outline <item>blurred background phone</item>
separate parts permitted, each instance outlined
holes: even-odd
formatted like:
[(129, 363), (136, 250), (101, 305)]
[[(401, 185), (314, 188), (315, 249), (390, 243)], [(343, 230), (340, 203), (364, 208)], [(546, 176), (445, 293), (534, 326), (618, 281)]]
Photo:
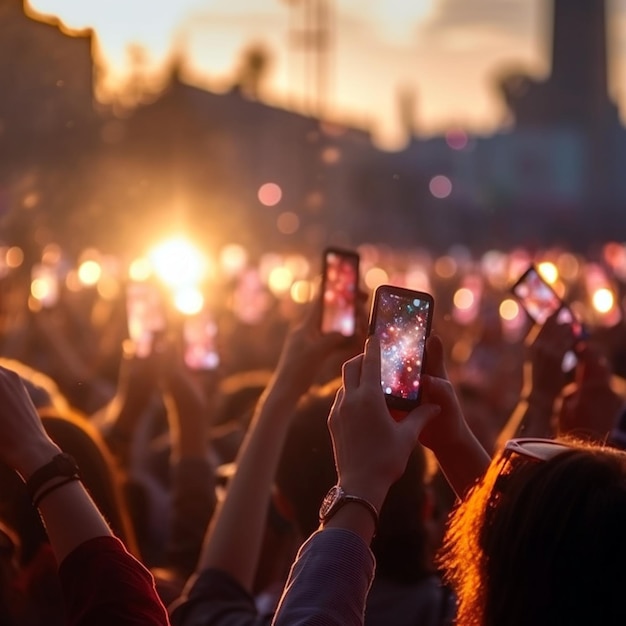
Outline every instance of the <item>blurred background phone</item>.
[[(585, 329), (574, 313), (557, 294), (552, 287), (541, 275), (535, 266), (531, 265), (520, 277), (511, 288), (512, 293), (516, 296), (529, 317), (536, 324), (543, 325), (549, 317), (558, 311), (558, 321), (563, 324), (571, 324), (576, 339), (583, 339), (586, 335)], [(563, 372), (572, 372), (577, 364), (577, 359), (573, 350), (566, 352), (562, 365)]]
[(388, 285), (382, 285), (376, 289), (370, 316), (369, 333), (378, 336), (381, 348), (381, 383), (387, 404), (391, 408), (407, 411), (419, 405), (421, 390), (421, 377), (425, 352), (426, 340), (430, 333), (434, 306), (433, 296), (427, 293)]
[(129, 338), (133, 342), (135, 349), (135, 355), (140, 358), (147, 358), (152, 352), (155, 339), (158, 335), (162, 335), (167, 330), (167, 319), (163, 297), (158, 287), (149, 282), (132, 282), (127, 285), (126, 294), (126, 306)]
[(327, 248), (323, 254), (322, 291), (322, 307), (321, 330), (324, 334), (338, 332), (347, 337), (354, 336), (356, 329), (356, 313), (359, 279), (359, 256), (357, 252), (335, 248)]
[(193, 370), (214, 370), (220, 365), (220, 357), (217, 344), (218, 334), (218, 325), (212, 314), (206, 309), (196, 315), (186, 317), (183, 322), (184, 360), (187, 367)]

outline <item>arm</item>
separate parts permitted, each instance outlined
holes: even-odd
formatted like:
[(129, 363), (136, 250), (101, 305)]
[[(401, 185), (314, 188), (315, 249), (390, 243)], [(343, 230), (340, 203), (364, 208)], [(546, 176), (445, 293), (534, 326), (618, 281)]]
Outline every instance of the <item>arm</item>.
[[(289, 419), (301, 395), (307, 391), (320, 366), (334, 349), (345, 344), (345, 338), (337, 334), (321, 335), (319, 331), (319, 303), (312, 308), (304, 321), (289, 333), (276, 370), (268, 387), (262, 395), (237, 458), (237, 471), (230, 481), (226, 497), (217, 511), (207, 532), (205, 543), (197, 569), (198, 574), (209, 569), (216, 569), (226, 573), (246, 590), (251, 593), (260, 554), (270, 493), (289, 423)], [(188, 592), (193, 586), (193, 578), (187, 586)]]
[(527, 360), (524, 364), (524, 381), (520, 400), (503, 429), (498, 438), (497, 448), (501, 448), (507, 440), (517, 436), (532, 437), (553, 437), (556, 433), (556, 425), (553, 419), (555, 402), (567, 383), (567, 377), (562, 368), (563, 359), (566, 353), (574, 347), (574, 337), (571, 325), (559, 323), (558, 312), (550, 317), (536, 333), (528, 338)]
[(578, 364), (576, 370), (576, 387), (572, 393), (564, 397), (558, 419), (558, 431), (560, 435), (571, 435), (599, 442), (606, 441), (611, 432), (624, 405), (624, 398), (614, 391), (611, 385), (612, 373), (606, 358), (591, 344), (587, 343), (578, 351)]
[[(104, 519), (79, 481), (64, 482), (57, 477), (49, 479), (36, 493), (41, 497), (39, 508), (54, 553), (61, 566), (63, 589), (69, 601), (68, 610), (70, 624), (83, 626), (108, 623), (132, 624), (134, 610), (138, 608), (146, 617), (145, 624), (168, 624), (167, 615), (152, 586), (149, 573), (119, 545), (116, 549), (117, 556), (101, 555), (100, 567), (93, 567), (96, 560), (89, 552), (92, 542), (117, 543)], [(0, 368), (0, 460), (13, 469), (26, 481), (40, 468), (50, 462), (61, 451), (47, 435), (20, 379), (14, 372)], [(120, 576), (107, 578), (108, 585), (102, 585), (101, 572), (107, 570)], [(84, 564), (68, 574), (66, 564), (71, 564), (74, 559)], [(71, 590), (76, 582), (83, 580), (80, 594), (73, 596)], [(126, 621), (110, 619), (121, 614), (122, 610), (129, 616)], [(132, 576), (124, 576), (125, 566), (133, 570)], [(116, 585), (120, 585), (115, 594), (107, 592)], [(52, 487), (56, 487), (44, 496), (44, 491)], [(134, 584), (141, 578), (146, 584)]]
[(170, 463), (171, 471), (172, 520), (167, 549), (167, 565), (186, 578), (194, 569), (200, 553), (205, 530), (214, 512), (216, 504), (216, 482), (213, 464), (210, 459), (207, 426), (208, 403), (203, 393), (192, 378), (175, 347), (171, 344), (161, 357), (161, 382), (169, 426), (171, 445)]
[[(366, 500), (379, 512), (390, 486), (403, 474), (410, 454), (426, 421), (436, 415), (441, 409), (431, 404), (423, 404), (399, 421), (394, 420), (388, 410), (380, 384), (380, 347), (376, 338), (370, 337), (366, 343), (365, 353), (345, 363), (343, 370), (343, 382), (330, 413), (329, 422), (339, 483), (346, 493)], [(368, 547), (375, 532), (374, 519), (369, 509), (361, 503), (349, 502), (339, 509), (324, 525), (323, 530), (313, 535), (303, 546), (293, 567), (274, 621), (277, 625), (287, 624), (362, 625), (366, 596), (373, 576), (374, 562)]]
[(444, 360), (444, 347), (438, 336), (432, 335), (427, 342), (427, 357), (425, 361), (426, 373), (423, 380), (424, 388), (423, 395), (424, 401), (438, 405), (441, 409), (441, 414), (436, 418), (428, 422), (420, 435), (420, 442), (433, 451), (446, 478), (460, 499), (485, 472), (491, 459), (472, 432), (464, 418), (455, 392), (448, 378)]

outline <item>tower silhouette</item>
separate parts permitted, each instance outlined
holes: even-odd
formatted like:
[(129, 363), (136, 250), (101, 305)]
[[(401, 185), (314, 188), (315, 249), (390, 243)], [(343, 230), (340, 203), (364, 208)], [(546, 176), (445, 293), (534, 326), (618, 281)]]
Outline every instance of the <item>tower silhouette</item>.
[(553, 0), (551, 63), (551, 74), (545, 82), (538, 82), (526, 76), (506, 76), (502, 82), (503, 93), (514, 117), (517, 128), (548, 126), (563, 126), (587, 129), (616, 125), (618, 119), (617, 110), (608, 93), (608, 70), (609, 50), (607, 34), (606, 0)]

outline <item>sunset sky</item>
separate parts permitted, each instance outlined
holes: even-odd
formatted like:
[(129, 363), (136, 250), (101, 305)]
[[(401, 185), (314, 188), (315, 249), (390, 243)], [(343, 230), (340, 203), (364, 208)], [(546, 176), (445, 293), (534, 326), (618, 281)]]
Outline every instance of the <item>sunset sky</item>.
[[(492, 77), (508, 67), (524, 67), (537, 76), (547, 75), (550, 25), (547, 0), (334, 0), (334, 41), (327, 103), (330, 116), (370, 128), (381, 145), (396, 147), (400, 137), (397, 93), (402, 89), (414, 90), (416, 124), (421, 135), (436, 132), (454, 124), (479, 132), (490, 132), (502, 124), (504, 114), (492, 85)], [(151, 71), (157, 72), (175, 48), (187, 58), (186, 80), (220, 91), (229, 87), (243, 49), (250, 43), (262, 43), (273, 56), (264, 90), (265, 101), (300, 110), (304, 103), (303, 54), (289, 46), (289, 20), (298, 14), (299, 0), (44, 0), (31, 0), (30, 5), (43, 14), (57, 15), (70, 27), (94, 27), (108, 66), (108, 87), (121, 85), (128, 72), (128, 44), (138, 43), (148, 51)], [(613, 50), (612, 91), (618, 97), (625, 83), (626, 31), (626, 0), (613, 0), (611, 21)]]

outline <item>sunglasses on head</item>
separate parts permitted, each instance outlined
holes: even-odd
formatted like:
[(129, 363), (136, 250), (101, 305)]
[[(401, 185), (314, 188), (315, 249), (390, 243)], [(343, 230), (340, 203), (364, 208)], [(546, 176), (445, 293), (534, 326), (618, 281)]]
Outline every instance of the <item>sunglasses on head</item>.
[(489, 498), (488, 508), (493, 509), (502, 495), (506, 490), (511, 475), (523, 466), (535, 465), (552, 459), (560, 454), (574, 449), (571, 445), (551, 439), (533, 438), (519, 438), (510, 440), (506, 443), (502, 451), (499, 465), (498, 474)]

